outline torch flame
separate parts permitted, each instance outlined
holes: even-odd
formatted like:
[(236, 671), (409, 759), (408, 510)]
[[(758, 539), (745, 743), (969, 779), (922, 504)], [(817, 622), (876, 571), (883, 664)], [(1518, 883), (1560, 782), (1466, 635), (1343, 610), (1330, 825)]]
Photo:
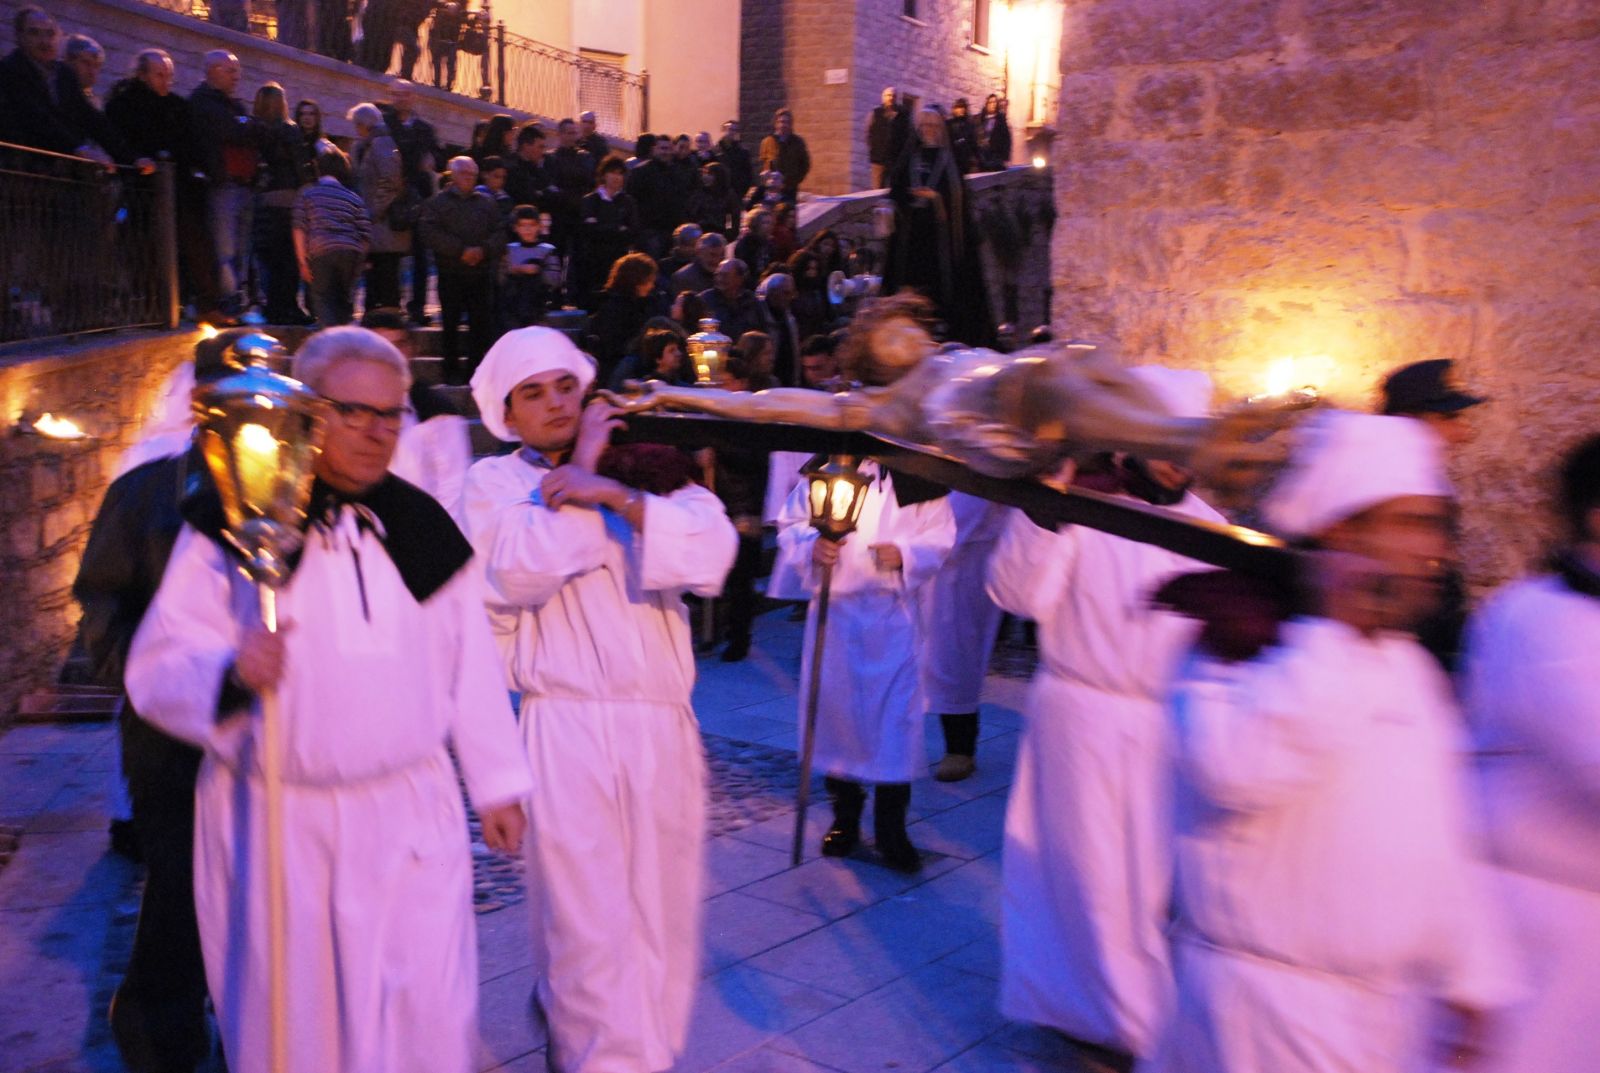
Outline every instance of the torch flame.
[(40, 434), (53, 439), (73, 440), (86, 438), (87, 434), (83, 428), (70, 419), (56, 417), (48, 412), (43, 414), (34, 422), (33, 427)]

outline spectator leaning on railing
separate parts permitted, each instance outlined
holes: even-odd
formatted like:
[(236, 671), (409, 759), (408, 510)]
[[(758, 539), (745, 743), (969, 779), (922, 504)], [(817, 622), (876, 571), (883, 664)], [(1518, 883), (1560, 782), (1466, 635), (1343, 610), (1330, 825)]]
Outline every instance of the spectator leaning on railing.
[(243, 286), (248, 265), (254, 189), (259, 158), (259, 126), (253, 123), (244, 104), (235, 97), (243, 72), (238, 58), (226, 50), (212, 50), (203, 57), (204, 80), (189, 96), (194, 139), (202, 170), (208, 181), (208, 203), (221, 289), (230, 314), (243, 311)]
[[(18, 47), (0, 63), (0, 140), (61, 154), (80, 156), (106, 163), (114, 159), (124, 164), (135, 161), (102, 113), (90, 103), (75, 71), (60, 60), (61, 34), (55, 20), (40, 7), (28, 6), (17, 10), (12, 23)], [(138, 160), (142, 170), (150, 170), (151, 161)]]
[(221, 299), (214, 246), (208, 223), (207, 187), (194, 141), (189, 102), (171, 91), (176, 77), (172, 59), (164, 50), (148, 48), (137, 55), (132, 76), (117, 83), (110, 92), (106, 108), (107, 120), (136, 156), (172, 163), (174, 171), (175, 224), (182, 293), (192, 302), (199, 319), (218, 324), (227, 319), (218, 309)]

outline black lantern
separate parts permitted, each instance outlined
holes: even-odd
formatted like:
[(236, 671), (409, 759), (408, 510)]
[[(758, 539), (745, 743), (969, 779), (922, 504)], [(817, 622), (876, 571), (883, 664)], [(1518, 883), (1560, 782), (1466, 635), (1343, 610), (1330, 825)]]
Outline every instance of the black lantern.
[(802, 473), (808, 483), (808, 506), (810, 523), (825, 538), (837, 541), (852, 532), (858, 523), (866, 491), (872, 479), (861, 473), (855, 460), (847, 456), (834, 455), (822, 464), (807, 469)]

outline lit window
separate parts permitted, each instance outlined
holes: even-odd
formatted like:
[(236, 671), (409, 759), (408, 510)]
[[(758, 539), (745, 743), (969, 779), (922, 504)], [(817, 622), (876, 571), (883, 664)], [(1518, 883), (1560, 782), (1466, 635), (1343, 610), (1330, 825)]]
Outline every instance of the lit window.
[(985, 48), (990, 47), (990, 0), (973, 0), (972, 39), (972, 44), (978, 47)]

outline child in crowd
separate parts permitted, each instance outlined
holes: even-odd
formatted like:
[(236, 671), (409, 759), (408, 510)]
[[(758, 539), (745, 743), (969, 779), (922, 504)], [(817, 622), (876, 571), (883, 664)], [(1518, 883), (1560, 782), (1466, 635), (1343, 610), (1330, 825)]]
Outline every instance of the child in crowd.
[(559, 261), (553, 246), (543, 240), (543, 216), (535, 206), (519, 205), (511, 213), (512, 240), (507, 245), (499, 294), (501, 327), (506, 331), (542, 323), (550, 306), (558, 294), (560, 283)]

